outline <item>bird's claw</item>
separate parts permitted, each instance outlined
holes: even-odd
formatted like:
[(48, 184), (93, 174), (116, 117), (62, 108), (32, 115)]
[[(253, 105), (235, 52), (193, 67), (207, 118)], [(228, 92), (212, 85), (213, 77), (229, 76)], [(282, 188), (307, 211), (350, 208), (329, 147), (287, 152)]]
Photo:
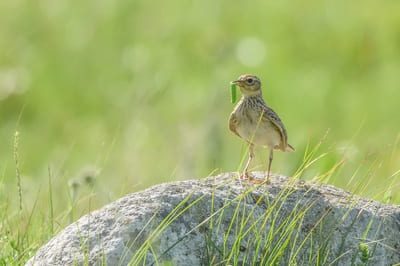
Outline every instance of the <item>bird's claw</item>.
[(239, 177), (240, 180), (247, 180), (251, 181), (253, 179), (250, 173), (246, 171), (242, 173)]
[(252, 177), (249, 172), (243, 172), (239, 177), (239, 179), (240, 183), (243, 179), (243, 181), (245, 180), (254, 184), (262, 184), (260, 183), (270, 184), (269, 178), (266, 179), (268, 180), (261, 180), (252, 178)]

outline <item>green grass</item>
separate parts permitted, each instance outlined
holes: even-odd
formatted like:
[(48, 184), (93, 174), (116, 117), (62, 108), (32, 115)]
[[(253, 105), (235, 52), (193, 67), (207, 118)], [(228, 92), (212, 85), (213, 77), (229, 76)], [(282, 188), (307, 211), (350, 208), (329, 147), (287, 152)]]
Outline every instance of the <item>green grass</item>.
[[(196, 2), (175, 1), (155, 4), (148, 1), (68, 1), (62, 4), (47, 0), (39, 1), (0, 1), (0, 209), (0, 264), (19, 264), (27, 259), (33, 252), (67, 224), (84, 214), (124, 195), (161, 182), (206, 176), (211, 172), (227, 172), (237, 168), (247, 147), (227, 130), (227, 119), (233, 107), (229, 101), (229, 82), (244, 73), (255, 73), (262, 79), (265, 100), (281, 116), (288, 130), (290, 143), (297, 149), (296, 153), (275, 153), (272, 172), (330, 183), (367, 197), (393, 204), (399, 204), (398, 182), (400, 159), (400, 118), (397, 114), (400, 59), (399, 17), (400, 5), (397, 1), (308, 1)], [(257, 148), (254, 169), (265, 170), (269, 152)], [(308, 157), (310, 147), (315, 147), (328, 128), (329, 133), (313, 156)], [(87, 169), (95, 169), (87, 178)]]
[[(324, 227), (325, 219), (330, 220), (330, 209), (309, 229), (305, 238), (300, 242), (298, 237), (308, 210), (313, 206), (312, 201), (309, 205), (301, 206), (298, 201), (290, 213), (281, 214), (282, 205), (294, 190), (293, 184), (307, 171), (316, 167), (318, 161), (325, 159), (326, 152), (320, 151), (324, 138), (312, 147), (308, 145), (300, 167), (295, 173), (293, 177), (271, 203), (267, 195), (262, 195), (255, 199), (254, 195), (250, 198), (251, 193), (260, 186), (265, 186), (264, 182), (252, 188), (248, 187), (243, 183), (245, 191), (232, 199), (227, 198), (223, 206), (219, 208), (214, 207), (214, 197), (212, 196), (210, 208), (211, 215), (198, 225), (193, 228), (174, 243), (162, 254), (157, 253), (154, 248), (160, 236), (166, 228), (178, 218), (201, 201), (205, 199), (206, 195), (193, 198), (194, 190), (169, 213), (167, 217), (155, 226), (150, 218), (146, 226), (155, 227), (140, 245), (136, 242), (143, 238), (142, 231), (130, 245), (138, 247), (131, 261), (131, 265), (141, 265), (149, 261), (147, 257), (150, 251), (155, 265), (164, 265), (163, 256), (194, 231), (204, 232), (207, 254), (204, 262), (210, 265), (243, 265), (241, 263), (267, 265), (276, 265), (289, 262), (293, 265), (326, 265), (328, 256), (331, 252), (328, 247), (330, 239), (330, 234), (334, 233), (334, 226), (328, 235), (320, 235), (319, 231)], [(70, 186), (70, 203), (70, 208), (61, 213), (58, 217), (54, 217), (53, 200), (52, 172), (49, 167), (48, 174), (48, 189), (38, 194), (30, 211), (25, 207), (18, 211), (6, 209), (10, 205), (7, 201), (2, 212), (1, 228), (4, 234), (1, 240), (4, 245), (0, 259), (0, 265), (17, 265), (26, 262), (40, 246), (72, 220), (77, 209), (90, 211), (93, 194), (96, 189), (92, 175), (96, 174), (96, 170), (86, 171)], [(359, 251), (353, 253), (353, 265), (357, 260), (367, 265), (373, 254), (378, 241), (372, 241), (366, 238), (373, 220), (371, 221), (360, 241)], [(264, 212), (259, 218), (254, 217), (255, 207), (247, 209), (245, 202), (256, 200), (256, 206), (262, 204), (266, 207)], [(337, 224), (342, 223), (359, 196), (353, 193), (353, 197), (349, 197), (346, 205), (350, 207), (348, 211), (340, 214)], [(222, 227), (225, 210), (233, 205), (235, 209), (227, 229)], [(368, 179), (359, 177), (357, 186), (359, 194), (363, 194), (368, 184)], [(335, 174), (341, 168), (335, 167), (327, 172), (315, 177), (315, 181), (321, 181), (327, 176)], [(353, 250), (341, 250), (337, 255), (337, 260), (329, 265), (334, 265), (344, 255)], [(236, 236), (233, 246), (227, 244), (229, 232)], [(82, 238), (82, 249), (87, 261), (86, 239)], [(308, 246), (310, 253), (306, 257), (302, 252)], [(79, 207), (79, 201), (87, 203), (86, 208)], [(19, 157), (16, 140), (15, 149), (15, 157)], [(373, 172), (373, 164), (364, 175)], [(384, 195), (380, 195), (380, 200), (384, 199)], [(221, 242), (221, 234), (225, 236)], [(304, 193), (311, 191), (312, 187)], [(247, 156), (244, 152), (243, 159)], [(388, 190), (394, 189), (390, 186)], [(158, 213), (156, 209), (154, 216)], [(88, 193), (88, 188), (92, 193)]]
[[(202, 262), (206, 265), (278, 265), (290, 263), (290, 265), (329, 265), (340, 265), (340, 260), (344, 255), (352, 254), (352, 265), (368, 265), (380, 240), (375, 240), (378, 236), (380, 223), (375, 236), (368, 234), (375, 219), (371, 219), (360, 240), (359, 248), (355, 250), (344, 250), (344, 242), (355, 224), (356, 218), (347, 228), (347, 232), (342, 240), (342, 245), (335, 254), (336, 259), (328, 261), (328, 257), (333, 251), (329, 249), (330, 236), (335, 233), (335, 225), (340, 226), (345, 220), (359, 196), (353, 194), (345, 204), (347, 211), (342, 210), (332, 223), (331, 209), (326, 209), (320, 218), (313, 224), (312, 228), (308, 228), (308, 233), (301, 242), (298, 238), (301, 230), (305, 230), (303, 224), (306, 214), (312, 207), (314, 203), (304, 205), (297, 202), (290, 213), (282, 213), (282, 207), (287, 198), (295, 191), (294, 184), (298, 177), (302, 175), (307, 165), (310, 167), (323, 157), (317, 153), (322, 142), (319, 142), (305, 154), (303, 164), (296, 174), (271, 203), (267, 194), (259, 196), (251, 210), (246, 207), (246, 200), (254, 201), (254, 193), (250, 199), (251, 193), (261, 186), (265, 186), (265, 182), (253, 187), (249, 187), (244, 183), (244, 192), (233, 198), (229, 198), (230, 193), (229, 189), (226, 200), (222, 207), (216, 208), (214, 204), (214, 193), (212, 194), (210, 207), (211, 215), (189, 231), (162, 254), (158, 254), (153, 250), (153, 245), (157, 245), (157, 238), (176, 219), (205, 198), (206, 194), (192, 199), (193, 191), (158, 225), (139, 248), (131, 261), (132, 265), (141, 265), (148, 262), (147, 257), (150, 252), (154, 261), (152, 265), (164, 265), (161, 257), (173, 248), (194, 231), (203, 232), (206, 245), (206, 256)], [(229, 214), (230, 223), (223, 228), (225, 211), (229, 207), (234, 206), (233, 214)], [(265, 211), (259, 218), (254, 216), (255, 207), (264, 203)], [(233, 244), (228, 244), (228, 235), (232, 233), (235, 237)], [(325, 234), (321, 233), (327, 221), (329, 230), (324, 229)], [(305, 194), (312, 193), (312, 186), (306, 190)], [(309, 252), (308, 256), (304, 256), (304, 252), (308, 248)], [(366, 182), (365, 178), (360, 180), (361, 184)], [(337, 170), (335, 167), (329, 174)], [(213, 191), (220, 187), (213, 187)]]
[[(305, 238), (300, 242), (298, 237), (306, 215), (313, 203), (303, 206), (298, 201), (290, 213), (283, 214), (281, 210), (284, 202), (294, 190), (293, 185), (296, 179), (292, 179), (282, 190), (272, 203), (267, 195), (261, 195), (256, 201), (256, 207), (260, 204), (268, 205), (264, 213), (260, 217), (254, 218), (255, 205), (252, 209), (246, 209), (246, 200), (255, 200), (249, 198), (252, 192), (260, 186), (265, 186), (264, 182), (255, 187), (245, 189), (245, 191), (236, 197), (228, 200), (230, 193), (228, 193), (227, 199), (222, 207), (218, 208), (214, 207), (214, 195), (212, 195), (210, 209), (211, 215), (170, 246), (163, 254), (156, 254), (153, 249), (153, 245), (157, 245), (157, 238), (178, 217), (204, 199), (205, 195), (191, 199), (194, 192), (189, 194), (154, 230), (140, 247), (132, 260), (132, 265), (140, 265), (148, 261), (146, 257), (150, 252), (154, 261), (153, 265), (165, 265), (160, 261), (167, 252), (178, 244), (195, 230), (203, 232), (206, 244), (206, 251), (207, 255), (204, 260), (205, 265), (279, 265), (289, 263), (293, 265), (327, 265), (328, 256), (332, 252), (328, 247), (331, 235), (336, 230), (331, 224), (327, 226), (332, 229), (323, 235), (320, 232), (325, 225), (326, 219), (328, 223), (332, 218), (330, 214), (331, 208), (327, 210), (308, 232)], [(349, 250), (339, 249), (336, 260), (330, 261), (329, 265), (336, 265), (342, 257), (350, 252), (353, 253), (352, 266), (357, 260), (363, 263), (359, 265), (368, 265), (378, 241), (367, 240), (367, 235), (374, 220), (372, 219), (366, 229), (363, 236), (360, 240), (359, 250)], [(335, 224), (340, 225), (348, 214), (358, 198), (358, 196), (348, 198), (346, 205), (350, 209), (346, 212), (342, 212), (337, 216)], [(233, 215), (229, 215), (230, 221), (228, 228), (224, 227), (222, 222), (226, 208), (235, 206)], [(228, 245), (228, 234), (236, 235), (233, 245)], [(309, 256), (301, 256), (304, 248), (309, 248)], [(312, 189), (311, 187), (305, 193), (309, 193)], [(223, 241), (221, 245), (221, 238), (224, 234)], [(352, 225), (347, 229), (352, 231)], [(214, 186), (214, 190), (219, 188)]]

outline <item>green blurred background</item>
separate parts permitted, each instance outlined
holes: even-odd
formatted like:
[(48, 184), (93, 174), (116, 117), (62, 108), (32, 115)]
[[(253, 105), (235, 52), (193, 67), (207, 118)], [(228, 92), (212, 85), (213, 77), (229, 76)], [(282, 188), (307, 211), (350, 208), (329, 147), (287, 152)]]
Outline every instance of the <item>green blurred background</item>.
[[(229, 132), (226, 122), (234, 106), (230, 103), (229, 82), (244, 73), (254, 73), (262, 79), (264, 98), (283, 120), (289, 133), (289, 142), (297, 149), (296, 153), (276, 153), (272, 167), (274, 172), (292, 175), (301, 164), (307, 144), (313, 146), (331, 129), (318, 154), (329, 153), (305, 172), (302, 178), (311, 179), (326, 172), (344, 158), (345, 162), (333, 175), (321, 180), (355, 192), (359, 180), (365, 180), (359, 194), (378, 199), (383, 195), (390, 195), (391, 202), (399, 202), (397, 176), (389, 177), (400, 168), (400, 152), (397, 144), (399, 131), (400, 69), (400, 1), (394, 1), (208, 1), (147, 1), (141, 0), (111, 1), (8, 0), (0, 2), (0, 148), (1, 198), (17, 206), (18, 196), (14, 157), (14, 132), (19, 131), (18, 154), (20, 163), (23, 205), (29, 207), (36, 201), (46, 203), (50, 168), (56, 214), (64, 212), (71, 199), (71, 182), (78, 181), (81, 212), (98, 207), (123, 195), (161, 182), (204, 177), (210, 174), (237, 170), (246, 148), (241, 140)], [(257, 148), (255, 170), (266, 170), (267, 151)], [(85, 171), (95, 171), (91, 188), (84, 188)], [(348, 180), (360, 168), (353, 182)]]

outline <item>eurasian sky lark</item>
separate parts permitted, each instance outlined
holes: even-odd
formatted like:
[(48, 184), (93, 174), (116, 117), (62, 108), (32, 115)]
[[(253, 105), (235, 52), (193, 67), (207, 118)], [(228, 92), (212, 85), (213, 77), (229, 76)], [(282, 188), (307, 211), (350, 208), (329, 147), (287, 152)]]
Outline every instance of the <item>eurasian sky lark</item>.
[(268, 172), (267, 179), (270, 175), (270, 169), (273, 158), (273, 153), (274, 149), (293, 152), (296, 150), (287, 142), (287, 133), (284, 125), (279, 117), (265, 102), (262, 96), (261, 83), (260, 79), (253, 75), (247, 74), (241, 76), (232, 83), (238, 85), (242, 93), (242, 97), (231, 114), (229, 120), (229, 129), (235, 134), (249, 143), (249, 158), (245, 167), (244, 173), (240, 178), (247, 178), (249, 165), (254, 157), (254, 145), (266, 147), (270, 149), (269, 157)]

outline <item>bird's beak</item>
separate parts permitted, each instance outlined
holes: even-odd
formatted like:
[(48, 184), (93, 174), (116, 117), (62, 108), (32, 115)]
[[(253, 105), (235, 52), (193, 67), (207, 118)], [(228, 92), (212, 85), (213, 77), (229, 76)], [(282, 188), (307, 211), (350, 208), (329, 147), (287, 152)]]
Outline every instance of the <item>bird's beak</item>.
[(239, 80), (235, 80), (230, 83), (232, 83), (238, 85), (242, 84), (241, 83), (241, 81)]

